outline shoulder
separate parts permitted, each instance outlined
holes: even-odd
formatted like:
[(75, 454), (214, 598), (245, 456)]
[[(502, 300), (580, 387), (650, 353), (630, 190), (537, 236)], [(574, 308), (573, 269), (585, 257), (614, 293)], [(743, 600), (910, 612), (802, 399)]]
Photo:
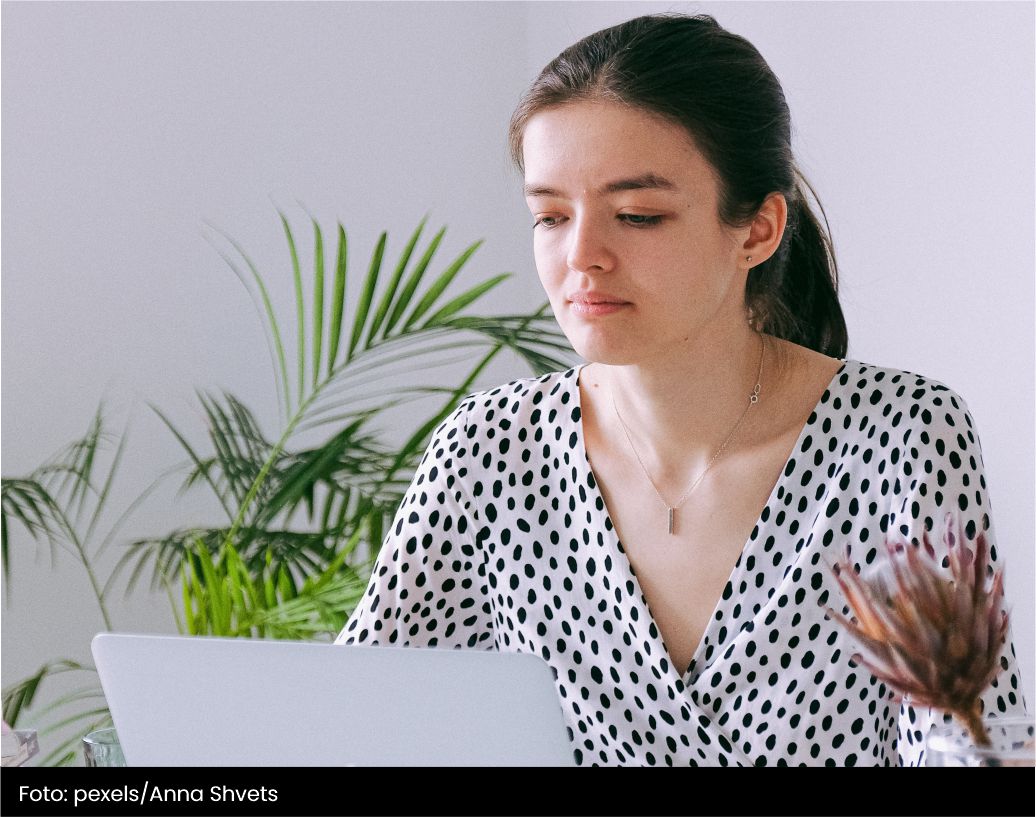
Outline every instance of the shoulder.
[(515, 426), (556, 422), (564, 414), (566, 419), (579, 421), (578, 377), (580, 366), (563, 371), (552, 372), (541, 376), (518, 379), (499, 386), (470, 394), (461, 401), (458, 409), (469, 436), (492, 429), (506, 431)]
[(842, 399), (843, 428), (855, 431), (854, 450), (860, 448), (859, 468), (866, 469), (882, 496), (894, 497), (891, 519), (904, 537), (917, 540), (921, 534), (920, 521), (928, 531), (948, 514), (958, 515), (968, 538), (973, 538), (977, 530), (989, 531), (991, 526), (984, 460), (977, 428), (965, 399), (950, 386), (934, 378), (908, 371), (848, 360), (837, 378), (838, 388), (832, 390), (832, 404)]
[[(452, 463), (446, 459), (453, 456), (465, 465), (458, 472), (461, 477), (477, 481), (492, 471), (494, 481), (504, 472), (533, 463), (552, 462), (558, 467), (569, 458), (578, 444), (580, 418), (578, 377), (581, 366), (562, 371), (552, 372), (541, 376), (518, 379), (502, 385), (470, 394), (461, 400), (456, 409), (433, 434), (432, 451), (448, 468)], [(481, 488), (476, 484), (472, 491), (477, 496)]]
[(433, 443), (447, 444), (469, 440), (511, 436), (521, 429), (555, 423), (560, 428), (580, 421), (578, 378), (581, 365), (566, 370), (548, 373), (540, 376), (517, 379), (495, 387), (471, 393), (460, 400), (456, 407), (433, 431)]
[(966, 401), (959, 393), (945, 383), (930, 377), (909, 371), (866, 363), (850, 359), (845, 361), (824, 397), (837, 410), (845, 412), (858, 412), (877, 424), (881, 420), (901, 422), (906, 421), (913, 427), (935, 427), (964, 425), (970, 429), (973, 423)]
[(824, 426), (832, 436), (843, 440), (846, 455), (859, 460), (855, 467), (873, 469), (885, 481), (911, 489), (924, 480), (933, 479), (940, 491), (948, 491), (951, 485), (959, 483), (965, 489), (984, 488), (982, 450), (975, 423), (963, 397), (941, 381), (908, 371), (847, 360), (825, 396)]

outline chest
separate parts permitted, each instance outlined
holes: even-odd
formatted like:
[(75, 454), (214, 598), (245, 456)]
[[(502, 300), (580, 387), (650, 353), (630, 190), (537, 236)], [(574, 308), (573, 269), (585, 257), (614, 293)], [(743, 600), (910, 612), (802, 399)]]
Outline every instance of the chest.
[(730, 576), (781, 474), (794, 439), (781, 438), (762, 448), (740, 454), (713, 468), (708, 476), (674, 512), (673, 533), (669, 534), (667, 508), (646, 479), (635, 480), (626, 468), (603, 457), (593, 466), (613, 524), (674, 666), (683, 675), (698, 648)]

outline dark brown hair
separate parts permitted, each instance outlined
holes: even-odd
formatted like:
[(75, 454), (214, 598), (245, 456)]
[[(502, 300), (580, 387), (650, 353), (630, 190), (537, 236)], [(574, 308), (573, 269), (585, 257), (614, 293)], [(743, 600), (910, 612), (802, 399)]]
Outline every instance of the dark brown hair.
[[(580, 100), (611, 100), (652, 112), (684, 127), (720, 179), (720, 219), (731, 227), (749, 224), (768, 195), (778, 191), (788, 200), (788, 221), (780, 246), (771, 258), (749, 270), (744, 298), (756, 329), (841, 359), (847, 354), (847, 330), (837, 295), (837, 267), (825, 213), (811, 186), (795, 165), (791, 149), (790, 113), (779, 81), (755, 47), (745, 39), (727, 31), (708, 15), (659, 14), (639, 17), (588, 36), (563, 51), (546, 66), (522, 98), (513, 115), (509, 131), (512, 159), (523, 171), (522, 142), (526, 124), (534, 114), (546, 108)], [(805, 197), (808, 190), (824, 218), (823, 226)]]

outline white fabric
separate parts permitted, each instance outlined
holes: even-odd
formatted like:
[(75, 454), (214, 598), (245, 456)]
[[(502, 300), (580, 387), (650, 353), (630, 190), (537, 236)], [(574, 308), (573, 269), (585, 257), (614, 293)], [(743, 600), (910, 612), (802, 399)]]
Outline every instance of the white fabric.
[[(914, 374), (849, 360), (835, 375), (804, 428), (732, 573), (686, 673), (674, 668), (616, 533), (587, 460), (580, 420), (579, 367), (472, 395), (437, 429), (377, 559), (366, 594), (337, 640), (341, 643), (479, 648), (538, 653), (553, 669), (577, 761), (584, 765), (917, 765), (922, 762), (923, 736), (937, 715), (897, 702), (886, 686), (849, 660), (857, 648), (822, 608), (829, 605), (848, 613), (827, 564), (839, 559), (847, 543), (862, 570), (884, 558), (885, 530), (917, 542), (925, 525), (942, 524), (946, 511), (956, 511), (970, 531), (985, 530), (997, 560), (979, 442), (964, 401), (944, 385)], [(1024, 710), (1013, 648), (1008, 640), (1002, 659), (1003, 670), (983, 698), (984, 709), (999, 716)]]

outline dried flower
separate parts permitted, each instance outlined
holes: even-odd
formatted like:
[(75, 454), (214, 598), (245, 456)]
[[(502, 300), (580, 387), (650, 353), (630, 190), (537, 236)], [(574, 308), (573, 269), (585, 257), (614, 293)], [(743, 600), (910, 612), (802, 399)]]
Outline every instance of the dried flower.
[(943, 536), (950, 572), (948, 579), (926, 530), (920, 547), (892, 539), (887, 540), (888, 567), (869, 580), (858, 575), (847, 555), (831, 568), (855, 618), (851, 621), (828, 607), (827, 612), (848, 630), (862, 650), (851, 658), (886, 684), (915, 703), (949, 712), (967, 728), (977, 746), (987, 746), (990, 742), (981, 718), (980, 697), (999, 670), (998, 658), (1008, 630), (1008, 614), (1003, 608), (1003, 571), (997, 569), (989, 579), (989, 547), (984, 533), (979, 533), (970, 549), (959, 522), (947, 514)]

